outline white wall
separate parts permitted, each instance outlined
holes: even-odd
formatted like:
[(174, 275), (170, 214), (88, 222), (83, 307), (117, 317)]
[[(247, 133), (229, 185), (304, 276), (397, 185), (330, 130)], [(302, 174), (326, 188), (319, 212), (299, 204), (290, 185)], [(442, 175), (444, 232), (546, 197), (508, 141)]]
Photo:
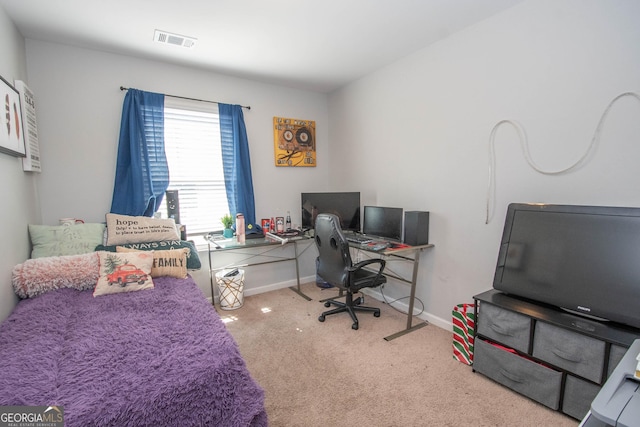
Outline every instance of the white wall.
[[(423, 254), (417, 294), (426, 304), (427, 317), (437, 322), (450, 322), (453, 305), (472, 301), (472, 296), (491, 287), (506, 207), (509, 202), (538, 202), (572, 204), (640, 206), (637, 165), (640, 160), (640, 101), (627, 96), (614, 105), (603, 128), (597, 150), (584, 167), (560, 176), (545, 176), (528, 167), (513, 128), (500, 126), (496, 139), (496, 190), (490, 223), (485, 226), (488, 168), (488, 141), (491, 130), (501, 119), (519, 120), (528, 134), (532, 157), (541, 168), (555, 170), (569, 166), (586, 151), (604, 109), (615, 96), (628, 91), (640, 92), (640, 28), (637, 24), (640, 2), (628, 0), (530, 0), (435, 44), (339, 90), (330, 96), (330, 159), (332, 167), (331, 185), (352, 181), (363, 193), (364, 203), (430, 211), (430, 241), (436, 247)], [(406, 295), (408, 290), (397, 285), (385, 290), (395, 296)], [(356, 157), (367, 167), (350, 168)]]
[[(209, 72), (130, 57), (31, 40), (26, 41), (30, 85), (36, 96), (43, 173), (38, 179), (44, 224), (56, 224), (60, 217), (81, 218), (88, 222), (102, 222), (111, 205), (121, 111), (125, 92), (119, 91), (121, 86), (168, 94), (251, 106), (251, 110), (244, 112), (251, 153), (257, 218), (285, 215), (290, 209), (293, 222), (300, 223), (300, 192), (326, 190), (328, 183), (328, 116), (326, 95), (289, 89), (221, 75)], [(316, 120), (318, 166), (314, 168), (275, 168), (272, 123), (274, 116)], [(291, 284), (295, 277), (294, 263), (288, 262), (250, 269), (246, 276), (246, 290), (276, 283)], [(209, 295), (209, 280), (206, 253), (200, 253), (204, 263), (203, 270), (194, 275), (201, 288)], [(313, 255), (310, 250), (301, 275), (313, 275)]]
[[(598, 148), (585, 167), (561, 176), (542, 176), (527, 165), (513, 129), (501, 127), (497, 135), (496, 191), (489, 225), (485, 225), (489, 133), (500, 119), (517, 119), (527, 131), (533, 158), (544, 169), (560, 169), (574, 162), (585, 151), (606, 105), (618, 94), (628, 91), (640, 92), (640, 28), (633, 21), (640, 13), (640, 3), (632, 0), (529, 0), (372, 74), (330, 95), (329, 100), (323, 95), (271, 86), (203, 71), (122, 56), (29, 40), (26, 44), (28, 81), (36, 96), (44, 172), (36, 177), (22, 172), (19, 160), (0, 154), (0, 172), (5, 183), (2, 196), (13, 204), (1, 214), (3, 235), (12, 243), (8, 259), (3, 257), (0, 269), (7, 284), (12, 266), (28, 257), (26, 223), (54, 224), (59, 217), (72, 216), (100, 222), (110, 205), (121, 107), (124, 94), (117, 89), (121, 85), (165, 93), (251, 105), (253, 110), (245, 113), (251, 147), (258, 218), (290, 211), (298, 222), (300, 191), (361, 190), (364, 203), (431, 211), (430, 241), (437, 247), (423, 254), (417, 295), (425, 302), (429, 319), (446, 324), (453, 304), (471, 301), (473, 295), (490, 288), (506, 205), (510, 202), (537, 202), (639, 206), (636, 165), (640, 155), (640, 104), (633, 98), (624, 98), (613, 107), (603, 129)], [(294, 117), (317, 120), (318, 168), (280, 169), (273, 166), (272, 116)], [(11, 79), (25, 76), (23, 41), (2, 12), (0, 52), (8, 61), (0, 64), (2, 75)], [(248, 293), (264, 285), (292, 281), (292, 267), (284, 263), (252, 269), (247, 278)], [(0, 319), (16, 301), (5, 285), (0, 290)], [(384, 289), (393, 296), (407, 295), (407, 289), (399, 284)], [(302, 276), (313, 274), (312, 251), (304, 261)], [(207, 293), (208, 277), (204, 270), (196, 279)], [(369, 166), (353, 169), (354, 158)], [(38, 197), (43, 208), (40, 219)]]
[[(2, 205), (0, 212), (0, 231), (3, 241), (0, 259), (0, 320), (4, 319), (15, 306), (17, 299), (11, 287), (11, 272), (14, 266), (24, 261), (29, 255), (29, 245), (27, 235), (27, 223), (39, 221), (39, 215), (36, 197), (36, 190), (34, 177), (32, 173), (23, 172), (21, 158), (15, 157), (0, 153), (0, 198)], [(27, 80), (24, 40), (6, 14), (4, 10), (0, 7), (0, 67), (0, 74), (4, 79), (13, 84), (14, 80)]]

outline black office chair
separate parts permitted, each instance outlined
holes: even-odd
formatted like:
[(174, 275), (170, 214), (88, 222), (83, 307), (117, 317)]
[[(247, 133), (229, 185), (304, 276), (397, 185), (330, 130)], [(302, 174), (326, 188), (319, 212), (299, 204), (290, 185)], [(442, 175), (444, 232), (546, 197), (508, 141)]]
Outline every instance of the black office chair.
[[(368, 307), (360, 305), (364, 301), (364, 297), (359, 297), (354, 300), (352, 296), (364, 287), (376, 287), (386, 282), (386, 277), (382, 274), (386, 263), (384, 259), (369, 259), (353, 265), (348, 242), (343, 234), (338, 216), (331, 214), (318, 214), (315, 224), (315, 242), (319, 253), (317, 265), (317, 273), (322, 279), (340, 289), (346, 291), (346, 299), (344, 303), (332, 299), (325, 302), (325, 307), (336, 306), (338, 307), (323, 313), (318, 317), (319, 322), (324, 322), (326, 316), (347, 311), (353, 320), (352, 329), (358, 330), (358, 320), (354, 311), (365, 311), (372, 312), (375, 317), (380, 317), (380, 308)], [(380, 264), (377, 273), (363, 268), (373, 264)]]

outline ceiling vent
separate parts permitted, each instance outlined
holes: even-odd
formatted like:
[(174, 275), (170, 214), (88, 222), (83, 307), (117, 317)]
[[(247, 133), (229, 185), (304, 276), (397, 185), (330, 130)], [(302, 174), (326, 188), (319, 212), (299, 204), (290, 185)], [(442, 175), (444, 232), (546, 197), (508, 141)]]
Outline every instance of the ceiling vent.
[(159, 30), (155, 30), (154, 41), (159, 43), (173, 45), (182, 47), (187, 48), (192, 48), (195, 46), (197, 39), (167, 32)]

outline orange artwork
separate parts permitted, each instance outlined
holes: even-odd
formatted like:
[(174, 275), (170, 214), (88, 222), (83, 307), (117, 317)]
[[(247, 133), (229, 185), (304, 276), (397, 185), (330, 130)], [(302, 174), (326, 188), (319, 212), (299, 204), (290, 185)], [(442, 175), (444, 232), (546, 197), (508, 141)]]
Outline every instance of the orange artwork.
[(281, 167), (316, 167), (316, 125), (315, 121), (278, 117), (274, 117), (273, 121), (274, 133), (274, 141), (275, 165)]

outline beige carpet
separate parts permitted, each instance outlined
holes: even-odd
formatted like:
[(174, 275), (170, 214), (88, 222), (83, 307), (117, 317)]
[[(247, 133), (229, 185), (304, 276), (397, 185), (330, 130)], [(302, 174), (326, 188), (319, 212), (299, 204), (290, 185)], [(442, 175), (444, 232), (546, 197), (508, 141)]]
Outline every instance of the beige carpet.
[(381, 307), (381, 318), (368, 313), (359, 314), (360, 330), (351, 330), (351, 321), (346, 313), (329, 316), (323, 324), (316, 319), (325, 308), (318, 300), (336, 295), (335, 290), (323, 290), (312, 284), (303, 285), (302, 290), (314, 300), (307, 301), (288, 288), (245, 298), (244, 307), (230, 311), (218, 311), (236, 340), (254, 378), (265, 390), (267, 411), (271, 426), (537, 426), (578, 426), (578, 421), (540, 405), (472, 371), (470, 367), (453, 359), (451, 349), (452, 333), (430, 324), (392, 341), (382, 339), (406, 327), (406, 316), (370, 297), (366, 298), (365, 304)]

